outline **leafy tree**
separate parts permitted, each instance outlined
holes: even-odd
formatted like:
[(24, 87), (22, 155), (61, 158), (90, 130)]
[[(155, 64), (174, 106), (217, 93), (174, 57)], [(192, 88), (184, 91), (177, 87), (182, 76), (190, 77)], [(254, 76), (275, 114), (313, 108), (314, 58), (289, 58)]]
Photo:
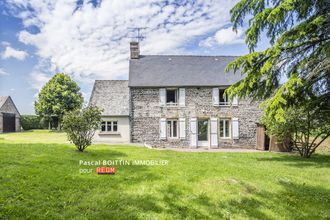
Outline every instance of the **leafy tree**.
[[(323, 123), (330, 124), (329, 117), (323, 117), (330, 113), (330, 35), (330, 2), (326, 0), (241, 0), (231, 9), (231, 18), (234, 30), (243, 25), (245, 18), (249, 18), (245, 41), (250, 49), (250, 53), (238, 58), (227, 66), (227, 72), (231, 69), (245, 75), (244, 79), (231, 86), (227, 91), (231, 99), (236, 95), (242, 98), (251, 97), (255, 99), (269, 99), (262, 104), (265, 111), (264, 122), (269, 122), (266, 126), (272, 127), (273, 122), (280, 126), (292, 116), (286, 115), (293, 109), (306, 114), (304, 118), (309, 117), (320, 120), (328, 120)], [(330, 129), (324, 134), (311, 127), (302, 144), (311, 148), (314, 141), (310, 136), (318, 136), (319, 142), (330, 136)], [(259, 52), (254, 51), (262, 32), (266, 32), (266, 36), (270, 39), (271, 46), (266, 50)], [(281, 83), (284, 78), (285, 83)]]
[(64, 115), (63, 122), (63, 128), (67, 134), (68, 138), (77, 148), (82, 153), (92, 142), (92, 137), (94, 136), (96, 129), (98, 129), (100, 125), (101, 119), (101, 110), (97, 107), (90, 106), (81, 110), (77, 110), (69, 112)]
[(35, 102), (35, 108), (36, 114), (41, 116), (45, 119), (51, 121), (54, 117), (58, 122), (60, 129), (60, 123), (63, 117), (64, 113), (78, 109), (82, 108), (83, 98), (80, 92), (80, 88), (77, 83), (72, 80), (69, 75), (62, 73), (56, 73), (53, 78), (49, 80), (46, 84), (41, 90), (38, 95), (38, 101)]

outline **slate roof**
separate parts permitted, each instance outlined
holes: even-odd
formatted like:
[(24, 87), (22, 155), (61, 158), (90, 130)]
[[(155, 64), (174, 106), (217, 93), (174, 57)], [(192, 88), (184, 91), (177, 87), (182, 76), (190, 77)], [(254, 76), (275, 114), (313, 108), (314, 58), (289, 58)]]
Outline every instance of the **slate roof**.
[(0, 96), (0, 108), (4, 105), (6, 101), (9, 97), (10, 96)]
[(129, 116), (129, 89), (127, 80), (96, 80), (94, 84), (93, 90), (90, 99), (89, 105), (93, 105), (103, 109), (102, 115), (111, 116)]
[[(7, 112), (14, 113), (20, 115), (20, 114), (15, 104), (10, 96), (0, 96), (0, 112)], [(9, 105), (3, 105), (7, 102), (8, 104)], [(10, 107), (8, 109), (8, 106), (12, 106)], [(8, 99), (10, 101), (8, 102), (7, 101)]]
[(184, 86), (225, 86), (230, 85), (244, 78), (240, 73), (233, 74), (233, 72), (225, 73), (225, 68), (227, 64), (238, 57), (232, 56), (199, 56), (153, 55), (142, 56), (142, 54), (139, 59), (130, 59), (129, 74), (129, 87), (137, 87)]

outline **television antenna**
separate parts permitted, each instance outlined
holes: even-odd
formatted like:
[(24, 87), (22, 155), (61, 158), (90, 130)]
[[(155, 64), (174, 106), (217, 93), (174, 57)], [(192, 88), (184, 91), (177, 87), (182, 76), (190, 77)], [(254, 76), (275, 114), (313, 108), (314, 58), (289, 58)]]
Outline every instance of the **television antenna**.
[(139, 42), (145, 39), (145, 38), (142, 33), (142, 29), (143, 30), (147, 29), (147, 27), (130, 27), (132, 28), (127, 28), (131, 30), (131, 32), (135, 32), (136, 34), (136, 36), (130, 38), (134, 39), (137, 39), (138, 43)]

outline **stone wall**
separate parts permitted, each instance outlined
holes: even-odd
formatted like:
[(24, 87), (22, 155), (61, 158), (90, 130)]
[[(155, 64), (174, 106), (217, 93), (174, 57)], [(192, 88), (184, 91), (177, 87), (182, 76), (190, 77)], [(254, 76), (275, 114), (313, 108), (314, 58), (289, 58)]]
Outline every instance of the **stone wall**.
[(16, 132), (22, 131), (21, 130), (21, 126), (20, 117), (17, 115), (16, 114), (15, 121), (15, 128)]
[[(160, 147), (168, 146), (175, 147), (190, 147), (190, 118), (209, 118), (213, 117), (222, 118), (230, 118), (235, 117), (239, 118), (240, 136), (239, 140), (225, 139), (218, 138), (219, 147), (238, 147), (255, 148), (256, 142), (256, 124), (260, 119), (262, 115), (262, 111), (258, 107), (260, 103), (252, 103), (247, 100), (239, 100), (238, 106), (225, 107), (223, 106), (213, 106), (212, 101), (212, 87), (188, 87), (186, 90), (186, 107), (160, 107), (159, 100), (159, 88), (131, 88), (130, 90), (131, 96), (130, 94), (131, 139), (132, 143), (145, 143)], [(182, 117), (186, 118), (186, 138), (183, 140), (178, 139), (170, 140), (160, 140), (159, 133), (160, 123), (159, 125), (160, 118), (182, 118)]]

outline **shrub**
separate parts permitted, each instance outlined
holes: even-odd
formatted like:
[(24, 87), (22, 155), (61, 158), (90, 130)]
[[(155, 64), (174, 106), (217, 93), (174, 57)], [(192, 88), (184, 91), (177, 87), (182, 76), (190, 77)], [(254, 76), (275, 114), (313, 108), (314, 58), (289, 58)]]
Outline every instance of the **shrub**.
[(99, 128), (101, 121), (101, 111), (99, 108), (91, 106), (80, 110), (76, 110), (65, 114), (63, 120), (63, 126), (64, 130), (67, 134), (69, 141), (75, 145), (79, 151), (83, 152), (92, 142), (92, 137), (94, 136), (95, 132)]
[(270, 117), (266, 114), (263, 118), (263, 123), (266, 125), (268, 134), (274, 134), (279, 140), (283, 141), (290, 138), (290, 141), (293, 145), (293, 149), (297, 150), (301, 157), (309, 158), (315, 151), (330, 135), (330, 115), (329, 111), (325, 111), (321, 110), (316, 106), (312, 109), (305, 106), (300, 108), (294, 107), (288, 108), (283, 115), (283, 120), (279, 122)]
[(21, 125), (24, 130), (38, 129), (42, 129), (46, 128), (45, 124), (41, 117), (36, 115), (21, 115), (20, 121), (21, 119)]

